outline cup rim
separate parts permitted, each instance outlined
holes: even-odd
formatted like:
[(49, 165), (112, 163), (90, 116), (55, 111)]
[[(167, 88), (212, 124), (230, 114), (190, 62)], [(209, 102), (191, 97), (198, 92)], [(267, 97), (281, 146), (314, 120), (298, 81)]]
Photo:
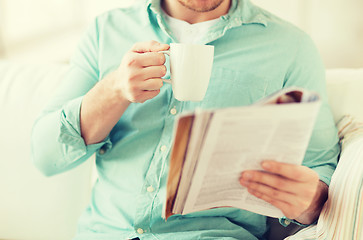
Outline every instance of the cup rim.
[(201, 44), (189, 43), (170, 43), (170, 46), (175, 45), (177, 45), (182, 46), (180, 45), (187, 46), (194, 46), (203, 47), (214, 48), (214, 46), (212, 45)]

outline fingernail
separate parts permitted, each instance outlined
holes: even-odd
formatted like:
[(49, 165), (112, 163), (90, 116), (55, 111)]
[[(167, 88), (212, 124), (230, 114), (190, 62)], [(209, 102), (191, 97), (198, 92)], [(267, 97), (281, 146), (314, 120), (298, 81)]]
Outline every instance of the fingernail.
[(271, 164), (268, 162), (262, 162), (262, 167), (267, 170), (270, 169), (271, 169)]
[(252, 178), (252, 174), (248, 172), (244, 172), (246, 173), (243, 173), (243, 178), (246, 180), (251, 180)]
[(241, 179), (240, 182), (243, 186), (248, 186), (250, 182), (243, 179)]

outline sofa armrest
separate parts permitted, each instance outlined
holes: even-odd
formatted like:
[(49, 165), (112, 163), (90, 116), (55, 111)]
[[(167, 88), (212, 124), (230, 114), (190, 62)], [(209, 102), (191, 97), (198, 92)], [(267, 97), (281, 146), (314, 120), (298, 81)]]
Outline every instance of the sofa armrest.
[(306, 228), (286, 239), (292, 240), (311, 239), (327, 239), (331, 240), (350, 239), (363, 239), (363, 233), (361, 229), (363, 228), (362, 214), (363, 210), (363, 123), (358, 122), (349, 116), (345, 116), (338, 124), (339, 133), (342, 145), (342, 150), (337, 168), (332, 177), (330, 186), (328, 199), (324, 206), (319, 218), (317, 225)]

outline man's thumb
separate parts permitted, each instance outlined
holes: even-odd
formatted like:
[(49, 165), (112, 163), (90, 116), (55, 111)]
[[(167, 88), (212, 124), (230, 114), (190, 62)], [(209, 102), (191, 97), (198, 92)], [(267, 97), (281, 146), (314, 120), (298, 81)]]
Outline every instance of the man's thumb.
[(133, 51), (138, 53), (151, 52), (155, 52), (167, 50), (169, 49), (169, 45), (167, 44), (162, 44), (156, 41), (152, 40), (152, 41), (145, 42), (141, 42), (135, 43), (131, 49)]

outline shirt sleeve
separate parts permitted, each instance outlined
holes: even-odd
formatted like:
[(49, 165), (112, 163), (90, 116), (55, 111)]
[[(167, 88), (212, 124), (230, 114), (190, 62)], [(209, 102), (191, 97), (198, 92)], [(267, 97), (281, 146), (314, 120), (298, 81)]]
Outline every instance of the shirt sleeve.
[[(336, 126), (328, 102), (326, 90), (325, 69), (317, 49), (309, 37), (307, 36), (300, 39), (295, 56), (286, 75), (284, 86), (298, 86), (318, 93), (322, 99), (322, 103), (303, 162), (303, 165), (313, 169), (319, 176), (320, 180), (327, 184), (329, 186), (332, 175), (336, 167), (340, 149)], [(287, 226), (291, 222), (305, 227), (306, 225), (301, 224), (293, 220), (284, 217), (280, 218), (280, 222), (283, 226)]]
[(306, 36), (299, 40), (296, 53), (288, 71), (286, 75), (284, 86), (298, 86), (316, 92), (320, 95), (322, 102), (308, 147), (302, 164), (317, 172), (321, 180), (329, 186), (331, 177), (336, 167), (338, 157), (340, 150), (339, 141), (335, 124), (328, 101), (326, 89), (325, 68), (320, 57), (319, 53), (310, 37)]
[(112, 144), (108, 138), (98, 144), (86, 145), (81, 135), (80, 124), (80, 112), (83, 96), (99, 81), (98, 58), (98, 24), (97, 20), (90, 26), (84, 35), (79, 44), (76, 51), (71, 60), (70, 67), (61, 84), (53, 97), (34, 123), (32, 133), (32, 158), (36, 167), (47, 176), (49, 176), (66, 171), (80, 164), (86, 160), (100, 148)]

